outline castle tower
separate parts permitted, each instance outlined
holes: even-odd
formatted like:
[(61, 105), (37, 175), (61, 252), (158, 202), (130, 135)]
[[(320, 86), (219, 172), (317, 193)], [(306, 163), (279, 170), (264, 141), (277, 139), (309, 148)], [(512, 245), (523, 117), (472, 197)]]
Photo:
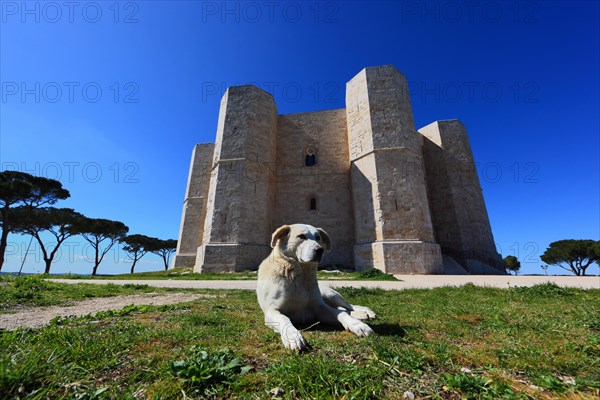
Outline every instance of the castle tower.
[(392, 66), (366, 68), (347, 83), (346, 105), (355, 231), (354, 259), (356, 268), (360, 270), (372, 266), (388, 273), (441, 273), (442, 261), (440, 246), (435, 243), (426, 189), (421, 135), (415, 129), (406, 78)]
[(423, 149), (426, 168), (430, 205), (435, 231), (436, 241), (441, 245), (443, 253), (452, 257), (470, 272), (478, 274), (496, 274), (504, 272), (500, 255), (497, 253), (485, 204), (472, 152), (466, 130), (463, 124), (457, 120), (434, 121), (418, 131), (423, 135)]
[(271, 95), (252, 85), (229, 87), (222, 98), (218, 122), (216, 144), (198, 144), (193, 152), (176, 256), (173, 263), (175, 267), (194, 265), (195, 272), (225, 272), (256, 268), (269, 253), (271, 232), (279, 225), (298, 222), (309, 223), (326, 229), (333, 238), (334, 248), (323, 260), (323, 265), (348, 266), (360, 270), (371, 267), (390, 273), (455, 273), (504, 274), (501, 258), (496, 249), (466, 130), (459, 121), (437, 121), (417, 131), (415, 127), (406, 78), (392, 66), (365, 68), (347, 83), (345, 109), (279, 115)]
[(198, 248), (195, 272), (226, 271), (237, 271), (256, 267), (270, 252), (271, 216), (274, 194), (273, 175), (271, 171), (276, 153), (277, 109), (272, 96), (252, 85), (229, 87), (222, 99), (219, 116), (213, 167), (208, 194), (207, 209), (202, 246)]
[(213, 159), (214, 147), (214, 143), (196, 144), (192, 153), (182, 217), (176, 254), (172, 267), (192, 267), (195, 265), (197, 250), (202, 243), (204, 226), (206, 214), (206, 203), (208, 192)]

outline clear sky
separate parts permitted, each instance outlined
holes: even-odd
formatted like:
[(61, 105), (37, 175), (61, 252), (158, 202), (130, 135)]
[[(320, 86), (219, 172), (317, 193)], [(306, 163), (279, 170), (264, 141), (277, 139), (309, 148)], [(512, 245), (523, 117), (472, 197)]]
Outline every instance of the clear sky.
[[(214, 142), (220, 99), (227, 86), (252, 83), (274, 94), (280, 114), (344, 107), (345, 83), (366, 66), (393, 64), (408, 78), (417, 129), (437, 119), (459, 118), (467, 127), (498, 250), (503, 255), (518, 255), (524, 273), (543, 273), (539, 257), (551, 241), (563, 239), (600, 239), (599, 190), (600, 82), (599, 3), (595, 1), (530, 1), (436, 2), (432, 1), (332, 2), (112, 1), (86, 2), (0, 1), (0, 169), (14, 169), (61, 180), (72, 196), (56, 206), (71, 207), (88, 216), (120, 220), (130, 227), (130, 233), (177, 239), (191, 151), (195, 143)], [(52, 272), (91, 273), (90, 251), (79, 238), (72, 238)], [(18, 269), (28, 238), (11, 234), (6, 271)], [(130, 264), (122, 260), (125, 253), (114, 251), (99, 269), (99, 273), (125, 272)], [(38, 252), (29, 254), (25, 272), (44, 271)], [(149, 255), (139, 265), (139, 271), (160, 269), (160, 258)], [(562, 272), (552, 267), (548, 273)]]

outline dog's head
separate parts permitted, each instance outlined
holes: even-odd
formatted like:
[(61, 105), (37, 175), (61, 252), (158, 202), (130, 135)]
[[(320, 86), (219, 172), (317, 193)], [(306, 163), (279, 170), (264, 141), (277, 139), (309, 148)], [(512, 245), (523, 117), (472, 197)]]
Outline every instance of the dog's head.
[(291, 225), (284, 225), (279, 228), (272, 234), (271, 247), (276, 248), (286, 257), (294, 259), (301, 263), (317, 263), (321, 261), (323, 254), (325, 250), (329, 251), (331, 248), (331, 241), (329, 236), (323, 229), (303, 224), (295, 224)]

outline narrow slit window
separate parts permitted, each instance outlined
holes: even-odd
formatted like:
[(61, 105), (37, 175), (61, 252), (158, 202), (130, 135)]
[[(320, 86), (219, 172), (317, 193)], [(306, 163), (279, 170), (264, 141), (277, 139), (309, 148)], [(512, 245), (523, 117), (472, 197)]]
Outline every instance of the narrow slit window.
[(317, 164), (317, 153), (315, 148), (310, 147), (305, 150), (304, 155), (304, 162), (305, 166), (309, 167), (314, 166)]
[(312, 166), (316, 165), (316, 157), (313, 153), (313, 155), (306, 155), (305, 160), (305, 166)]
[(317, 208), (317, 204), (316, 197), (315, 199), (314, 197), (310, 199), (310, 210), (316, 210)]

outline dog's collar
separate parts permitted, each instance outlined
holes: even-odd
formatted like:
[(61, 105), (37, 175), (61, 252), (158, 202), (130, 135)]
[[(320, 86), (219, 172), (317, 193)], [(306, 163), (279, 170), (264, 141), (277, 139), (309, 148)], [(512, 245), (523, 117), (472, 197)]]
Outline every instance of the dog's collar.
[(277, 266), (277, 274), (288, 277), (292, 274), (294, 273), (295, 268), (294, 268), (292, 263), (283, 258), (278, 257), (273, 260), (274, 262)]
[(274, 260), (276, 264), (285, 269), (290, 269), (288, 268), (292, 267), (292, 263), (284, 258), (283, 259), (283, 255), (281, 258), (275, 258)]

